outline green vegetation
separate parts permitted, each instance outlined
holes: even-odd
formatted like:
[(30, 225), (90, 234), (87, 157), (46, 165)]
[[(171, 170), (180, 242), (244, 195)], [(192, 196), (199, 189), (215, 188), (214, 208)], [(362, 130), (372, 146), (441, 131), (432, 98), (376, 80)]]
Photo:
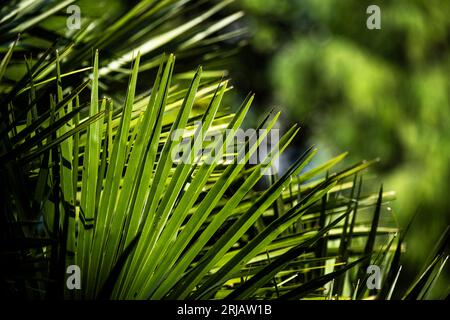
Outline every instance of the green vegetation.
[[(2, 257), (2, 295), (15, 298), (88, 299), (271, 299), (352, 299), (375, 298), (390, 299), (395, 288), (404, 234), (398, 228), (389, 206), (394, 194), (380, 189), (377, 194), (363, 188), (364, 172), (374, 161), (362, 161), (339, 171), (336, 166), (345, 159), (345, 152), (319, 165), (310, 165), (317, 149), (311, 148), (298, 155), (287, 171), (266, 181), (264, 173), (272, 168), (264, 163), (254, 165), (247, 162), (263, 141), (264, 135), (256, 136), (256, 144), (235, 145), (236, 151), (244, 148), (246, 163), (224, 163), (202, 159), (189, 163), (175, 163), (170, 154), (180, 142), (170, 138), (177, 129), (201, 132), (201, 138), (193, 134), (193, 144), (205, 149), (216, 145), (223, 150), (236, 143), (224, 131), (241, 127), (254, 99), (250, 94), (235, 112), (223, 106), (224, 97), (230, 89), (227, 79), (222, 79), (221, 58), (232, 53), (233, 49), (218, 51), (213, 48), (241, 32), (227, 32), (222, 29), (240, 17), (240, 13), (215, 17), (229, 2), (205, 2), (198, 6), (184, 1), (163, 1), (140, 1), (112, 23), (94, 18), (75, 34), (62, 35), (53, 31), (61, 17), (54, 15), (73, 2), (9, 1), (0, 15), (2, 58), (0, 68), (0, 151)], [(428, 298), (445, 264), (447, 232), (437, 246), (424, 270), (408, 291), (398, 293), (406, 299)], [(299, 131), (295, 125), (285, 131), (274, 150), (266, 155), (270, 163), (283, 153)], [(371, 263), (381, 266), (383, 280), (381, 290), (369, 290), (365, 284), (369, 276), (365, 271)], [(80, 290), (68, 290), (66, 268), (71, 265), (79, 265), (82, 283)], [(270, 112), (258, 125), (259, 129), (273, 130), (280, 113)], [(223, 143), (207, 138), (217, 133), (223, 135)], [(199, 67), (192, 71), (198, 61), (211, 69)]]
[[(429, 250), (450, 223), (450, 203), (447, 196), (450, 185), (449, 147), (450, 123), (450, 21), (448, 17), (450, 1), (410, 0), (389, 1), (333, 0), (318, 1), (302, 0), (284, 1), (268, 0), (243, 0), (238, 4), (246, 13), (251, 35), (245, 57), (257, 57), (262, 70), (257, 78), (242, 79), (237, 82), (237, 89), (253, 87), (259, 97), (262, 92), (265, 96), (260, 104), (282, 106), (291, 119), (296, 119), (308, 134), (308, 140), (320, 146), (322, 152), (334, 153), (338, 150), (350, 150), (350, 159), (380, 157), (380, 163), (373, 168), (387, 189), (395, 190), (398, 198), (392, 206), (402, 228), (415, 216), (407, 242), (404, 273), (415, 274), (428, 256)], [(366, 25), (366, 8), (373, 3), (381, 8), (381, 30), (367, 30)], [(252, 63), (240, 58), (236, 62), (238, 74), (248, 75), (255, 67), (245, 68)], [(446, 290), (450, 276), (447, 271)]]

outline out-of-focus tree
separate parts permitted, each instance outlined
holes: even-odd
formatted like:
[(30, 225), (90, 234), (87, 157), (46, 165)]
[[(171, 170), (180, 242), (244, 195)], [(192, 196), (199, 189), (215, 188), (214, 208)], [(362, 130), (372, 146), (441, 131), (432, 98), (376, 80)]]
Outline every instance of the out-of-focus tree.
[[(390, 189), (396, 190), (398, 198), (394, 206), (404, 226), (417, 211), (417, 216), (410, 232), (415, 237), (408, 237), (408, 256), (413, 271), (415, 262), (426, 258), (425, 248), (430, 247), (450, 221), (450, 202), (447, 197), (450, 184), (450, 36), (450, 1), (410, 0), (387, 1), (335, 0), (320, 1), (308, 0), (243, 0), (239, 3), (247, 11), (247, 20), (251, 34), (249, 50), (243, 55), (248, 59), (238, 63), (237, 81), (260, 92), (264, 98), (260, 103), (266, 105), (276, 104), (289, 109), (290, 113), (307, 126), (311, 141), (325, 145), (332, 151), (347, 149), (355, 159), (380, 157), (379, 171)], [(381, 10), (381, 30), (369, 30), (366, 26), (367, 6), (377, 4)], [(258, 77), (253, 78), (238, 77), (240, 73), (248, 75), (246, 68), (259, 69)], [(261, 72), (265, 72), (266, 77), (260, 77)]]

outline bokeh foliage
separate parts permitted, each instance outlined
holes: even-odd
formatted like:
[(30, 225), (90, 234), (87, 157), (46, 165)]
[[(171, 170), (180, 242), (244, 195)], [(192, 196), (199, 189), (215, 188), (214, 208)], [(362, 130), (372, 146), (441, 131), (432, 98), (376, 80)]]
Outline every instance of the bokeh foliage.
[[(447, 195), (450, 188), (450, 20), (448, 16), (450, 5), (449, 1), (409, 0), (390, 1), (330, 0), (323, 1), (305, 0), (280, 1), (272, 0), (244, 0), (239, 3), (247, 13), (247, 22), (250, 26), (249, 49), (244, 57), (258, 56), (258, 60), (249, 66), (254, 69), (257, 63), (265, 70), (265, 77), (247, 79), (239, 77), (240, 87), (254, 86), (257, 93), (264, 92), (266, 97), (260, 101), (260, 105), (276, 104), (287, 108), (292, 116), (299, 121), (310, 135), (310, 140), (330, 150), (350, 150), (350, 157), (361, 158), (380, 157), (380, 163), (376, 168), (386, 184), (397, 192), (398, 200), (393, 206), (403, 226), (417, 213), (408, 238), (407, 255), (411, 272), (417, 271), (417, 263), (428, 255), (428, 247), (434, 243), (450, 221), (450, 202)], [(366, 25), (366, 7), (376, 3), (381, 9), (381, 30), (367, 30)], [(245, 59), (243, 63), (237, 62), (237, 69), (245, 75), (249, 64)]]

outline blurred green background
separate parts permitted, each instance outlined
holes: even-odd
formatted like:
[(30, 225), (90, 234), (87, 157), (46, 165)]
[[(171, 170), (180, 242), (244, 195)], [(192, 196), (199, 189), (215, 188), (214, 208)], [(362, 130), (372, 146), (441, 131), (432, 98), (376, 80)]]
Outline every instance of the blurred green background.
[[(380, 158), (380, 163), (373, 168), (387, 190), (395, 190), (398, 196), (392, 206), (401, 226), (405, 227), (416, 213), (416, 217), (406, 239), (405, 272), (409, 276), (419, 272), (423, 262), (450, 221), (450, 203), (448, 194), (450, 189), (450, 23), (450, 1), (410, 0), (380, 1), (345, 0), (239, 0), (236, 6), (246, 12), (245, 24), (249, 27), (249, 43), (237, 58), (230, 73), (242, 95), (251, 90), (256, 92), (258, 104), (261, 108), (275, 106), (284, 111), (286, 122), (299, 122), (303, 129), (297, 146), (316, 144), (323, 153), (336, 154), (347, 149), (351, 160)], [(369, 30), (366, 26), (367, 6), (377, 4), (381, 10), (381, 30)], [(448, 273), (444, 285), (449, 283)]]

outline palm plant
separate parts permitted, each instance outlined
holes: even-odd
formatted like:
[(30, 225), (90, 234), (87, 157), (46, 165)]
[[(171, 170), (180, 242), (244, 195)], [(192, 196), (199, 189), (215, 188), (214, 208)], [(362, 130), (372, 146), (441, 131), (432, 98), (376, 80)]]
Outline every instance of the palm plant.
[[(342, 298), (391, 297), (397, 279), (402, 240), (388, 204), (393, 198), (393, 192), (367, 193), (362, 188), (362, 173), (373, 161), (359, 163), (345, 169), (334, 169), (344, 159), (345, 153), (313, 168), (311, 162), (316, 150), (311, 148), (302, 153), (283, 175), (273, 175), (269, 184), (257, 187), (299, 130), (293, 125), (257, 165), (249, 163), (275, 125), (279, 114), (269, 113), (259, 125), (260, 133), (243, 143), (237, 143), (225, 130), (241, 128), (254, 96), (249, 95), (235, 113), (222, 106), (223, 97), (230, 89), (227, 80), (217, 78), (217, 72), (207, 73), (200, 67), (193, 73), (174, 74), (175, 56), (151, 51), (171, 42), (182, 55), (191, 50), (200, 58), (209, 45), (230, 36), (215, 36), (218, 29), (232, 22), (237, 16), (220, 20), (201, 33), (197, 29), (175, 28), (155, 36), (186, 1), (142, 1), (104, 34), (89, 28), (73, 36), (69, 42), (41, 51), (37, 60), (27, 58), (20, 69), (27, 71), (20, 80), (11, 79), (11, 62), (17, 62), (17, 53), (24, 49), (16, 39), (6, 52), (0, 66), (1, 96), (1, 178), (8, 183), (1, 184), (2, 216), (2, 269), (2, 293), (19, 297), (40, 298), (112, 299), (193, 299)], [(3, 43), (8, 43), (19, 30), (25, 40), (35, 39), (34, 29), (44, 18), (64, 7), (57, 4), (53, 9), (29, 6), (35, 17), (2, 16)], [(438, 245), (430, 265), (404, 298), (425, 298), (442, 269), (447, 237)], [(211, 149), (223, 151), (200, 158), (190, 147), (184, 155), (196, 161), (178, 162), (171, 156), (184, 138), (201, 150)], [(130, 51), (123, 39), (127, 33), (151, 17), (161, 19), (141, 33), (143, 44)], [(380, 291), (369, 290), (365, 284), (368, 277), (366, 270), (371, 263), (383, 266), (384, 283)], [(73, 265), (80, 267), (82, 283), (80, 291), (66, 287), (67, 267)], [(137, 78), (155, 66), (154, 81), (150, 90)], [(199, 24), (223, 6), (217, 5), (206, 11), (210, 13), (191, 20)], [(241, 152), (245, 162), (219, 162), (224, 154), (234, 160)], [(83, 64), (90, 58), (92, 46), (102, 48), (94, 52), (92, 66)], [(184, 136), (173, 140), (173, 133), (186, 128)], [(11, 1), (11, 6), (28, 7), (26, 2)], [(121, 69), (126, 63), (133, 63), (129, 71)], [(187, 75), (193, 76), (187, 86), (184, 81)], [(236, 152), (227, 155), (230, 144)], [(100, 99), (100, 92), (111, 97)]]

